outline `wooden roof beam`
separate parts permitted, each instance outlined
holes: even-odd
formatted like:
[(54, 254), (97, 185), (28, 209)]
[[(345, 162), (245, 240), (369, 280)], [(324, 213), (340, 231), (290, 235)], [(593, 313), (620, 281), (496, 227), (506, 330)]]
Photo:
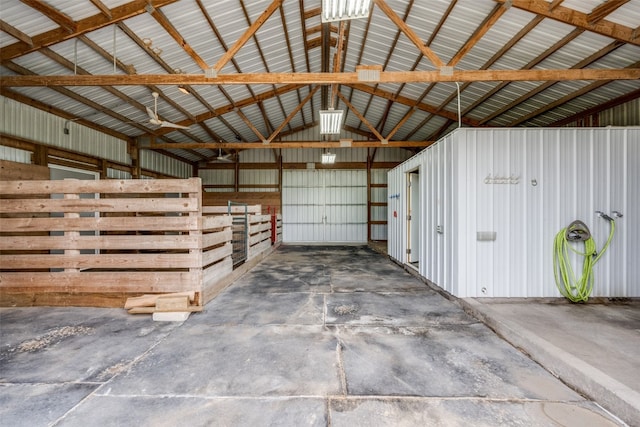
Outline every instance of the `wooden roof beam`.
[(284, 0), (274, 0), (260, 16), (234, 44), (218, 61), (212, 68), (218, 73), (235, 55), (257, 31), (275, 11), (279, 8), (283, 1)]
[(269, 144), (292, 119), (313, 96), (317, 91), (321, 87), (316, 85), (297, 107), (293, 110), (291, 112), (286, 118), (282, 124), (274, 131), (266, 141), (262, 140), (264, 144)]
[(78, 36), (78, 35), (87, 33), (141, 14), (146, 13), (145, 6), (150, 4), (157, 8), (176, 2), (177, 0), (135, 0), (114, 8), (111, 11), (111, 20), (101, 13), (82, 19), (76, 22), (76, 31), (69, 32), (62, 28), (51, 30), (31, 37), (34, 44), (30, 45), (21, 41), (11, 45), (4, 47), (0, 50), (0, 61), (10, 60), (37, 50)]
[(593, 25), (600, 21), (623, 5), (630, 0), (607, 0), (595, 8), (588, 14), (587, 18), (587, 22), (591, 25)]
[(100, 10), (105, 17), (109, 19), (113, 19), (112, 18), (111, 10), (100, 0), (90, 0), (93, 5)]
[(378, 139), (382, 143), (386, 145), (388, 142), (364, 116), (358, 112), (358, 111), (348, 100), (342, 93), (338, 92), (338, 96), (345, 104), (371, 131)]
[(241, 109), (237, 108), (235, 111), (239, 116), (252, 131), (259, 139), (261, 141), (266, 141), (267, 138), (264, 136), (262, 134), (244, 114), (241, 110)]
[(563, 6), (558, 6), (550, 10), (548, 1), (542, 0), (493, 0), (500, 3), (505, 3), (509, 2), (512, 6), (528, 12), (544, 16), (551, 19), (588, 31), (609, 37), (628, 43), (640, 46), (640, 34), (634, 34), (634, 29), (615, 23), (603, 19), (594, 24), (589, 24), (589, 15)]
[(181, 35), (162, 11), (149, 5), (146, 9), (149, 13), (182, 48), (201, 68), (203, 70), (207, 70), (209, 67), (207, 63), (200, 57), (190, 45)]
[(61, 12), (57, 9), (41, 1), (33, 0), (21, 0), (22, 3), (38, 11), (59, 25), (68, 32), (72, 33), (77, 31), (77, 24), (72, 18), (65, 14)]
[(25, 33), (12, 26), (3, 20), (0, 19), (0, 30), (8, 34), (22, 42), (32, 47), (34, 43), (31, 37)]
[[(188, 149), (236, 149), (240, 150), (249, 149), (258, 149), (319, 148), (340, 148), (340, 141), (289, 141), (285, 142), (273, 142), (269, 144), (264, 144), (260, 142), (239, 142), (233, 143), (225, 142), (221, 143), (217, 142), (193, 143), (158, 143), (150, 142), (150, 144), (141, 148), (157, 150)], [(387, 145), (379, 141), (353, 141), (351, 147), (356, 148), (395, 147), (399, 148), (416, 147), (426, 147), (432, 144), (432, 141), (389, 141)]]
[[(201, 85), (289, 84), (293, 85), (328, 84), (336, 83), (354, 85), (362, 84), (359, 80), (356, 72), (335, 73), (252, 73), (220, 75), (213, 80), (199, 74), (141, 75), (69, 75), (4, 76), (0, 84), (13, 87), (72, 86), (129, 86), (154, 84), (161, 85), (178, 85), (182, 84)], [(635, 80), (640, 78), (640, 68), (602, 68), (600, 69), (536, 69), (514, 70), (454, 70), (451, 75), (444, 75), (437, 71), (381, 71), (379, 83), (467, 82), (482, 81), (537, 81), (556, 80), (560, 81), (577, 80)]]
[[(601, 87), (609, 83), (609, 81), (596, 81), (594, 82), (555, 101), (549, 104), (547, 104), (543, 107), (528, 114), (507, 125), (509, 127), (514, 127), (526, 122), (550, 110), (566, 103), (576, 98)], [(632, 67), (640, 67), (640, 60), (631, 66)]]
[(497, 5), (477, 29), (473, 33), (463, 46), (449, 62), (448, 66), (455, 67), (460, 61), (484, 36), (492, 27), (506, 12), (510, 8), (510, 4), (505, 3), (501, 5)]
[(424, 43), (416, 33), (398, 16), (392, 8), (388, 6), (385, 0), (373, 0), (374, 2), (408, 38), (432, 63), (434, 65), (439, 68), (445, 65), (440, 58), (427, 46)]

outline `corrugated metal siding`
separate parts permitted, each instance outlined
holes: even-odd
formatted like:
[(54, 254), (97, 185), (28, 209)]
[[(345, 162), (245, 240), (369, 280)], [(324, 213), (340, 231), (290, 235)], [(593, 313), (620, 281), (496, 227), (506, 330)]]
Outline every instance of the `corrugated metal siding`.
[[(234, 185), (234, 178), (235, 174), (234, 170), (228, 169), (222, 169), (218, 170), (212, 169), (200, 169), (199, 172), (199, 176), (201, 179), (203, 185)], [(208, 191), (225, 191), (224, 189), (211, 189)], [(226, 191), (233, 191), (233, 187), (231, 189)]]
[(283, 225), (283, 241), (288, 242), (351, 242), (364, 243), (367, 239), (367, 215), (366, 170), (284, 170), (283, 175), (282, 205)]
[(186, 163), (150, 150), (140, 150), (140, 162), (141, 168), (164, 174), (178, 178), (188, 178), (192, 176), (192, 166)]
[(31, 152), (27, 151), (4, 146), (0, 145), (0, 160), (12, 161), (14, 162), (30, 164), (31, 162)]
[[(277, 191), (278, 187), (278, 170), (255, 170), (241, 169), (239, 172), (239, 185), (262, 185), (258, 187), (253, 188), (249, 187), (242, 187), (242, 191), (247, 191), (266, 192)], [(264, 185), (269, 185), (272, 186), (268, 188), (262, 187)]]
[[(616, 222), (617, 230), (610, 248), (594, 269), (595, 281), (593, 296), (612, 297), (640, 297), (639, 268), (636, 259), (640, 249), (640, 195), (637, 190), (640, 180), (640, 128), (586, 128), (516, 129), (464, 129), (456, 131), (423, 152), (389, 172), (389, 255), (405, 263), (406, 233), (406, 172), (419, 167), (423, 199), (422, 205), (420, 274), (458, 297), (559, 297), (552, 271), (552, 245), (555, 234), (576, 218), (589, 225), (599, 250), (605, 242), (609, 231), (608, 223), (594, 214), (597, 209), (608, 213), (617, 210), (626, 215)], [(477, 231), (496, 232), (496, 241), (477, 241)], [(518, 183), (502, 184), (494, 179), (516, 178)], [(436, 226), (443, 226), (443, 234), (435, 232)]]
[[(130, 164), (130, 160), (127, 150), (127, 143), (124, 141), (40, 110), (4, 97), (0, 97), (0, 104), (2, 108), (2, 114), (0, 114), (0, 131), (15, 136), (78, 152), (118, 162)], [(64, 133), (65, 126), (70, 130), (68, 135)]]

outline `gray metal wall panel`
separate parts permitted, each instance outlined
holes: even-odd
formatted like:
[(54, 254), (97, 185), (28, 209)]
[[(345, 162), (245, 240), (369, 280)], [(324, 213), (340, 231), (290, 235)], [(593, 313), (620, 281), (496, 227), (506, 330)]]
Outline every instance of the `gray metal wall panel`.
[(283, 241), (288, 242), (366, 242), (367, 236), (366, 230), (367, 216), (366, 171), (360, 170), (284, 170), (283, 175), (282, 206), (283, 220)]
[[(640, 172), (640, 128), (584, 128), (518, 129), (462, 129), (449, 135), (433, 146), (389, 172), (389, 194), (399, 196), (389, 202), (389, 255), (400, 261), (405, 262), (406, 228), (402, 219), (406, 217), (406, 172), (419, 166), (424, 197), (422, 208), (423, 219), (420, 274), (459, 297), (560, 297), (553, 278), (552, 251), (554, 235), (576, 218), (589, 225), (599, 250), (605, 242), (609, 232), (609, 224), (594, 213), (597, 209), (609, 213), (616, 209), (626, 216), (616, 221), (617, 231), (609, 250), (594, 268), (595, 287), (592, 295), (604, 297), (640, 297), (637, 256), (640, 251), (640, 227), (637, 212), (640, 208)], [(477, 241), (479, 231), (496, 232), (495, 241)], [(443, 234), (433, 232), (436, 226), (442, 226)]]

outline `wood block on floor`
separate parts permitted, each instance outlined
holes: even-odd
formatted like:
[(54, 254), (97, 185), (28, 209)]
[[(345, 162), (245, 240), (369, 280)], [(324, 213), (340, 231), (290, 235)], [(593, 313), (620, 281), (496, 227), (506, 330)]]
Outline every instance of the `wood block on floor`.
[(157, 298), (155, 306), (157, 312), (166, 312), (187, 311), (189, 306), (189, 296), (180, 295), (182, 296), (161, 296)]

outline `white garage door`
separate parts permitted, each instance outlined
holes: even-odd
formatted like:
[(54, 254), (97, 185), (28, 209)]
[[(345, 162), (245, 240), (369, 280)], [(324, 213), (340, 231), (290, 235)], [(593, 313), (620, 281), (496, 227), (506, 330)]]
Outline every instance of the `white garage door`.
[(367, 217), (366, 170), (284, 170), (283, 175), (282, 202), (283, 242), (288, 243), (316, 242), (321, 243), (367, 243)]

